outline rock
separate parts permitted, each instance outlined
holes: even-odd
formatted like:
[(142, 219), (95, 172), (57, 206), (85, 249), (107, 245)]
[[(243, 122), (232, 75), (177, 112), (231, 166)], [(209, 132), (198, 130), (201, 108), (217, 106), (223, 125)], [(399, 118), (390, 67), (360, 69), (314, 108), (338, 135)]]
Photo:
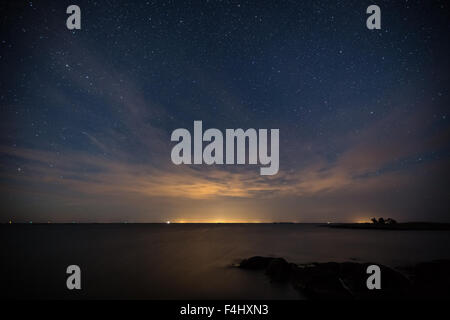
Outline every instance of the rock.
[[(409, 280), (401, 273), (383, 265), (375, 263), (363, 263), (345, 262), (340, 264), (340, 277), (349, 290), (356, 299), (400, 299), (406, 297), (410, 291), (411, 285)], [(368, 266), (373, 264), (378, 265), (381, 271), (381, 286), (382, 290), (368, 290), (366, 283), (368, 276), (366, 272)]]
[(265, 269), (274, 258), (268, 257), (255, 256), (248, 259), (245, 259), (240, 263), (239, 268), (255, 270)]
[[(428, 286), (443, 289), (438, 291), (439, 294), (449, 294), (450, 278), (446, 273), (450, 267), (450, 262), (437, 262), (433, 264), (419, 264), (415, 269), (417, 274), (414, 284), (417, 290), (412, 290), (412, 285), (408, 278), (398, 271), (377, 263), (366, 263), (349, 262), (339, 263), (335, 262), (304, 264), (297, 265), (286, 261), (282, 258), (276, 258), (255, 256), (241, 261), (240, 268), (255, 270), (265, 270), (266, 275), (273, 281), (290, 281), (294, 287), (309, 298), (317, 300), (374, 299), (399, 299), (412, 297), (412, 293), (421, 290), (432, 291)], [(372, 264), (377, 264), (381, 270), (381, 290), (368, 290), (366, 283), (368, 276), (366, 272), (367, 267)], [(443, 279), (444, 276), (446, 280), (440, 284), (438, 279)], [(421, 295), (427, 295), (424, 291)]]
[(431, 262), (419, 263), (411, 270), (413, 271), (412, 280), (414, 296), (417, 297), (422, 297), (428, 299), (450, 299), (450, 260), (436, 260)]
[(274, 258), (268, 264), (265, 272), (272, 280), (277, 281), (284, 281), (288, 280), (290, 276), (291, 264), (288, 263), (285, 259), (281, 258)]
[(328, 263), (316, 263), (308, 265), (300, 265), (293, 269), (291, 279), (295, 288), (311, 299), (318, 300), (352, 299), (352, 295), (343, 284), (339, 277), (339, 264), (334, 262), (330, 262)]

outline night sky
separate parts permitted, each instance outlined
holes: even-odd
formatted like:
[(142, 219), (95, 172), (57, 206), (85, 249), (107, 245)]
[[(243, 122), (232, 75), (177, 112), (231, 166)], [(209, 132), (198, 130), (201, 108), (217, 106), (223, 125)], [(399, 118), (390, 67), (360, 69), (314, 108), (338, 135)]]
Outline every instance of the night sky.
[[(449, 4), (445, 1), (166, 1), (78, 1), (12, 1), (1, 6), (0, 53), (0, 160), (1, 222), (124, 222), (143, 222), (182, 221), (189, 222), (288, 221), (309, 222), (366, 221), (373, 217), (391, 217), (401, 221), (450, 221), (450, 191), (449, 37), (450, 33)], [(203, 128), (280, 129), (280, 172), (272, 176), (259, 176), (259, 165), (174, 165), (170, 159), (172, 130), (184, 127), (193, 132), (193, 120), (203, 120)], [(66, 7), (76, 3), (81, 9), (81, 30), (67, 30)], [(381, 30), (368, 30), (366, 8), (373, 3), (381, 7)]]

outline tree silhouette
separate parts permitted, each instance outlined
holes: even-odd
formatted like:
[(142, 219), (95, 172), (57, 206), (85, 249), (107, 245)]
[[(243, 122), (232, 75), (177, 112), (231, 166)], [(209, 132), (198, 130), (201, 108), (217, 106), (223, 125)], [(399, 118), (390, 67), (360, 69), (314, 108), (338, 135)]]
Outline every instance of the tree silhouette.
[(397, 221), (391, 218), (389, 218), (386, 220), (386, 224), (396, 224), (397, 222)]

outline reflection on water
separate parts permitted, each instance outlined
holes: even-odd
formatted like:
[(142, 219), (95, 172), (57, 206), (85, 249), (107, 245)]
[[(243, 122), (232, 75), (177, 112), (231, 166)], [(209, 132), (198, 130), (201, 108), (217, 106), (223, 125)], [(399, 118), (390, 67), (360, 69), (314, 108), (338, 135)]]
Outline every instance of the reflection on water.
[[(49, 298), (54, 297), (186, 299), (297, 299), (302, 297), (288, 285), (272, 283), (262, 274), (231, 268), (231, 264), (254, 255), (281, 256), (292, 262), (303, 263), (317, 261), (344, 261), (348, 260), (371, 261), (392, 266), (408, 265), (417, 262), (450, 257), (450, 231), (402, 231), (333, 229), (316, 225), (292, 224), (125, 224), (93, 225), (4, 225), (0, 227), (2, 274), (7, 275), (7, 290), (3, 290), (2, 295), (13, 297)], [(69, 292), (65, 286), (65, 268), (71, 264), (80, 265), (82, 272), (82, 292)]]

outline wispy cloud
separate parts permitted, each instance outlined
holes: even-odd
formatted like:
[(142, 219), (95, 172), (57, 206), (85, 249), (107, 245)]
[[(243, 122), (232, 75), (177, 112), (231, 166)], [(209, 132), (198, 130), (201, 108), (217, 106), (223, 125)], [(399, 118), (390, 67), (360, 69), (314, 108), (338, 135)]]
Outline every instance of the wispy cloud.
[[(24, 188), (38, 187), (43, 193), (48, 185), (57, 185), (63, 190), (69, 192), (115, 196), (138, 195), (145, 197), (156, 197), (178, 199), (209, 199), (229, 197), (242, 198), (274, 198), (288, 196), (302, 197), (345, 190), (349, 192), (360, 189), (400, 187), (404, 184), (410, 182), (410, 173), (404, 168), (400, 166), (397, 170), (383, 171), (384, 166), (426, 151), (430, 148), (442, 147), (442, 143), (433, 143), (434, 138), (421, 138), (416, 136), (412, 141), (400, 126), (395, 139), (381, 138), (376, 134), (389, 119), (384, 119), (357, 136), (348, 148), (333, 162), (318, 156), (302, 167), (285, 171), (281, 170), (279, 174), (272, 177), (263, 177), (258, 175), (258, 170), (248, 167), (232, 170), (220, 167), (174, 166), (167, 155), (166, 165), (158, 166), (146, 163), (134, 163), (123, 157), (114, 158), (77, 152), (60, 153), (22, 148), (5, 147), (1, 148), (2, 155), (16, 159), (16, 163), (23, 163), (20, 173), (13, 166), (3, 170), (2, 177), (11, 181), (23, 181), (28, 183), (22, 184)], [(89, 140), (100, 149), (106, 150), (110, 149), (90, 134), (85, 133)], [(426, 130), (426, 125), (420, 131)], [(409, 121), (415, 121), (414, 117)]]

